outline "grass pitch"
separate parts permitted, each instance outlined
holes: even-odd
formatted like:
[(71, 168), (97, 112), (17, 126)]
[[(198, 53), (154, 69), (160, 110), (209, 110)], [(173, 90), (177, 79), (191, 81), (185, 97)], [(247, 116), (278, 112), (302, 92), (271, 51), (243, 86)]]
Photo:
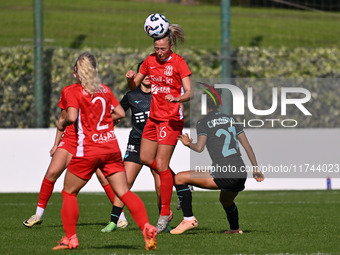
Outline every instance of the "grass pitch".
[[(35, 211), (38, 195), (29, 193), (0, 193), (1, 228), (0, 243), (1, 254), (129, 254), (338, 254), (340, 249), (339, 234), (340, 216), (339, 218), (340, 202), (339, 198), (340, 190), (332, 191), (245, 191), (240, 193), (236, 201), (239, 209), (240, 225), (244, 232), (244, 235), (225, 235), (221, 233), (228, 228), (225, 214), (218, 201), (218, 193), (193, 191), (193, 205), (194, 213), (199, 222), (199, 228), (177, 236), (166, 233), (162, 233), (157, 236), (158, 246), (156, 251), (145, 251), (142, 234), (126, 209), (126, 214), (130, 225), (125, 229), (120, 229), (112, 233), (101, 233), (100, 231), (108, 221), (111, 210), (110, 203), (104, 193), (79, 193), (78, 198), (80, 214), (77, 229), (80, 246), (77, 250), (51, 251), (63, 234), (60, 212), (62, 201), (60, 192), (53, 194), (48, 205), (42, 224), (29, 229), (23, 226), (22, 221), (31, 216)], [(154, 192), (142, 192), (137, 193), (144, 201), (151, 223), (155, 224), (158, 218), (158, 212), (156, 204), (156, 197)], [(170, 225), (175, 228), (182, 218), (182, 212), (176, 210), (177, 200), (174, 192), (172, 208), (175, 214)]]

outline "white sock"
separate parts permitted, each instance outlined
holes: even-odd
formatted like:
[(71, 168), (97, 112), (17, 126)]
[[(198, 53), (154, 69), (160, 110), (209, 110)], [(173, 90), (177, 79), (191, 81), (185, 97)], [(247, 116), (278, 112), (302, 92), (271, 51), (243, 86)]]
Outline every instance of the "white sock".
[(44, 214), (45, 209), (38, 206), (37, 206), (36, 210), (36, 214), (38, 214), (42, 219)]
[(125, 215), (123, 210), (120, 215), (119, 219), (121, 219), (126, 221)]
[(184, 217), (184, 220), (191, 221), (193, 220), (194, 216), (190, 216), (192, 217)]

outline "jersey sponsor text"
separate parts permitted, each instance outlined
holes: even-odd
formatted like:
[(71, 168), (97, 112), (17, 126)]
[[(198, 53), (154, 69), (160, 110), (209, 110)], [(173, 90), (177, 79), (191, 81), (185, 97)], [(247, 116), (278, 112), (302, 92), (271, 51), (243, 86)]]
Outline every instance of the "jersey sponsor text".
[(116, 139), (115, 138), (114, 130), (112, 130), (110, 131), (105, 133), (97, 134), (93, 134), (92, 136), (92, 140), (96, 143), (105, 143)]
[(233, 118), (225, 117), (219, 117), (221, 118), (213, 119), (208, 121), (207, 124), (209, 128), (212, 128), (218, 125), (221, 125), (231, 123), (232, 126), (232, 123), (236, 123), (235, 122)]
[(151, 88), (151, 93), (154, 94), (162, 93), (166, 94), (170, 94), (170, 87), (164, 87), (166, 86), (161, 87), (157, 85), (152, 85)]

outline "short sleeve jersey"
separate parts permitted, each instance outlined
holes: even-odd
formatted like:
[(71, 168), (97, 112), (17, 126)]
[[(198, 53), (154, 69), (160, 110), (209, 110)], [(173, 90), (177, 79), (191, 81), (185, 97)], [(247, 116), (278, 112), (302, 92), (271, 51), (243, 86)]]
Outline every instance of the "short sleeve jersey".
[(77, 149), (75, 157), (83, 157), (120, 152), (119, 146), (114, 131), (113, 120), (111, 114), (112, 110), (120, 104), (114, 96), (111, 90), (106, 86), (102, 84), (102, 89), (92, 95), (85, 91), (80, 84), (74, 84), (66, 91), (64, 103), (66, 105), (66, 109), (70, 107), (75, 107), (78, 111), (78, 117), (76, 123), (75, 123), (77, 135)]
[(148, 56), (144, 61), (139, 71), (143, 75), (148, 75), (150, 80), (152, 97), (150, 109), (150, 118), (162, 121), (167, 121), (171, 119), (179, 120), (183, 118), (180, 107), (180, 103), (170, 103), (165, 100), (165, 95), (170, 94), (176, 97), (180, 96), (182, 92), (182, 79), (192, 74), (191, 73), (184, 59), (180, 56), (173, 52), (165, 62), (158, 59), (155, 53)]
[(204, 118), (198, 121), (196, 126), (197, 132), (197, 136), (203, 135), (207, 136), (206, 146), (210, 156), (214, 164), (231, 164), (236, 166), (244, 164), (241, 155), (237, 138), (238, 135), (244, 132), (242, 126), (236, 123), (235, 119), (232, 117), (217, 111), (212, 111), (207, 114)]
[(129, 136), (129, 144), (140, 145), (143, 131), (144, 127), (149, 116), (151, 99), (151, 93), (147, 93), (143, 92), (140, 87), (132, 91), (127, 92), (122, 99), (120, 103), (124, 110), (127, 111), (130, 107), (131, 111), (131, 117), (132, 129)]

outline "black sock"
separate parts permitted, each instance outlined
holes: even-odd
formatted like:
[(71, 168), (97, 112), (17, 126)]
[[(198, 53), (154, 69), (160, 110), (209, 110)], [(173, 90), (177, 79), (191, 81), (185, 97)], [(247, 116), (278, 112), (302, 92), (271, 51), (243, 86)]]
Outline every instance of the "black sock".
[(112, 207), (111, 218), (111, 222), (115, 222), (113, 223), (117, 224), (118, 220), (123, 209), (123, 208), (118, 207), (113, 205)]
[(235, 203), (229, 207), (223, 207), (227, 215), (227, 219), (228, 219), (230, 225), (230, 229), (235, 230), (239, 229), (238, 209)]
[(192, 196), (190, 188), (189, 189), (188, 185), (175, 185), (176, 190), (178, 198), (179, 198), (184, 217), (191, 217), (193, 216), (192, 205)]

